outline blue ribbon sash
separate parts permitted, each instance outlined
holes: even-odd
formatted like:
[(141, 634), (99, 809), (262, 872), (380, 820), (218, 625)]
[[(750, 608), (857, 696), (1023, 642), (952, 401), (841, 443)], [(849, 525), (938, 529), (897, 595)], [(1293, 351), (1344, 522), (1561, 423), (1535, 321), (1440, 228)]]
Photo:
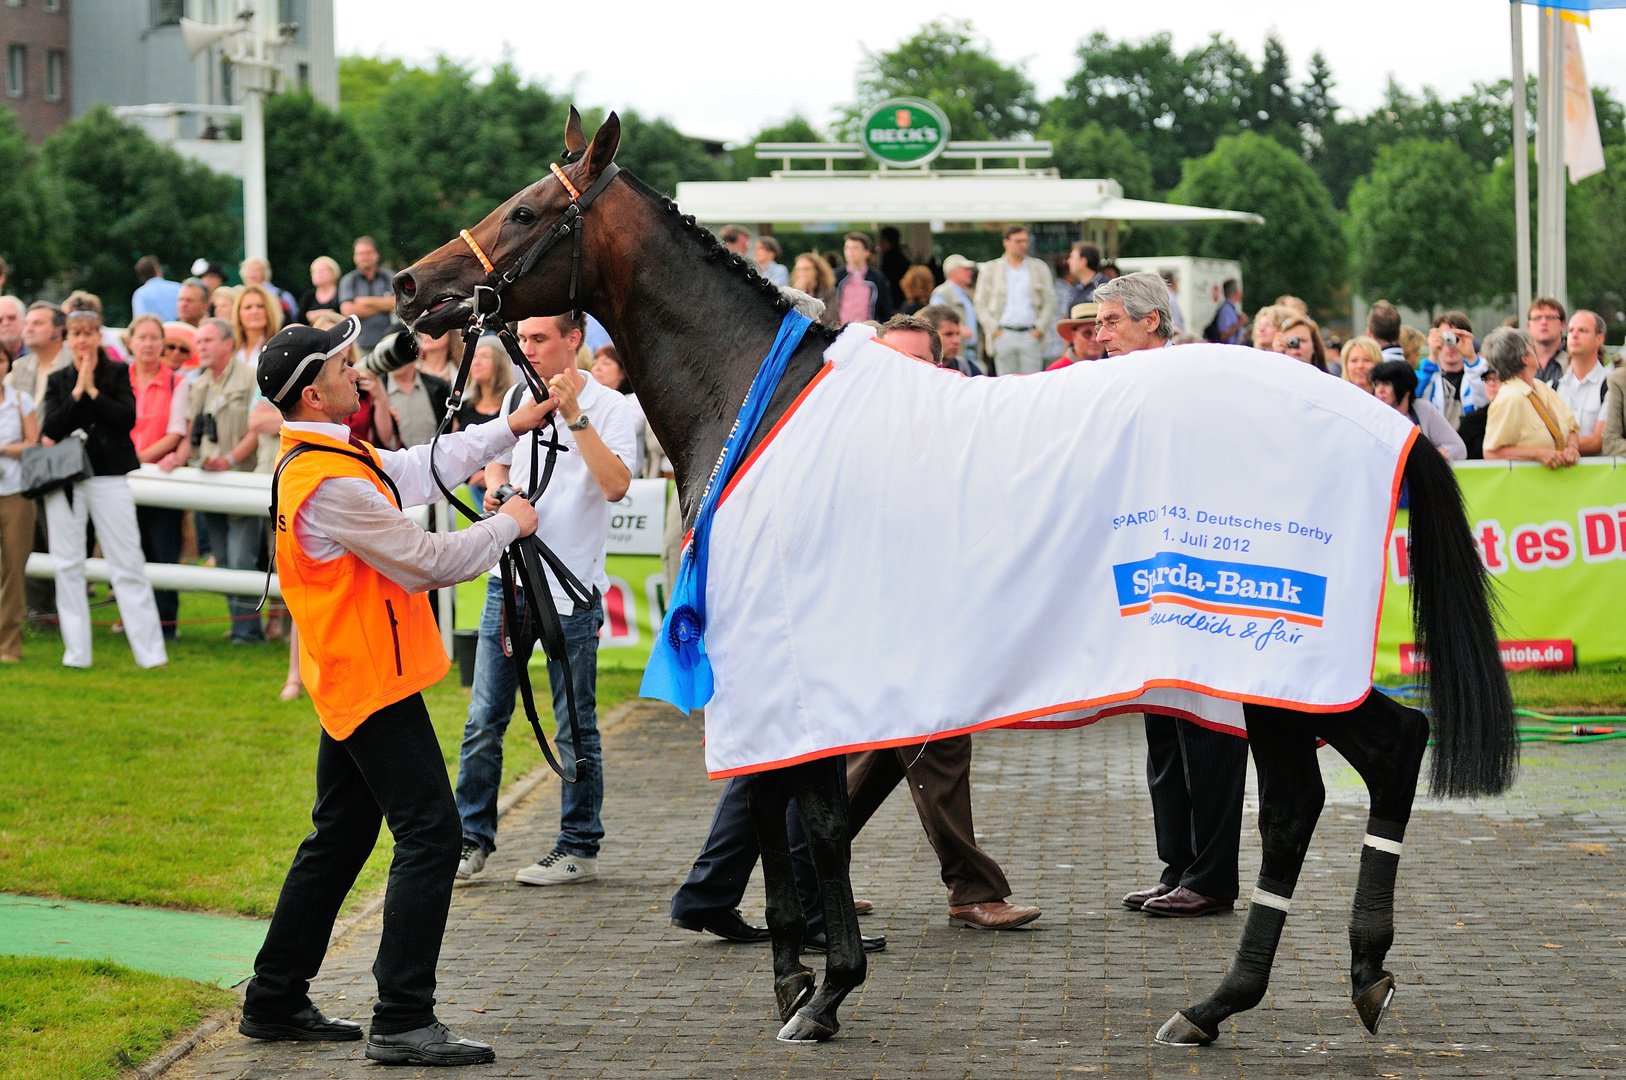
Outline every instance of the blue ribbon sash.
[(709, 533), (716, 508), (759, 424), (792, 356), (812, 321), (794, 310), (785, 315), (773, 345), (758, 370), (707, 484), (660, 631), (655, 639), (639, 693), (644, 697), (665, 700), (687, 711), (703, 707), (714, 695), (714, 680), (704, 641), (706, 584), (709, 560)]

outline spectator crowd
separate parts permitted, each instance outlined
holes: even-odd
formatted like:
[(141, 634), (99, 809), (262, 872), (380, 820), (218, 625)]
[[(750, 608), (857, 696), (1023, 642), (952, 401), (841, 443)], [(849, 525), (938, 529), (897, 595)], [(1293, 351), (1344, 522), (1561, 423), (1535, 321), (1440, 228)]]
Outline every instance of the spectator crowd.
[[(261, 396), (254, 369), (264, 345), (285, 325), (302, 323), (324, 330), (353, 315), (360, 321), (357, 360), (412, 333), (394, 319), (393, 277), (370, 236), (354, 241), (348, 271), (327, 255), (310, 264), (309, 287), (298, 297), (276, 285), (266, 259), (245, 259), (232, 285), (222, 265), (200, 260), (178, 281), (151, 255), (137, 260), (128, 326), (106, 327), (100, 298), (84, 292), (26, 303), (4, 292), (4, 264), (0, 261), (0, 662), (20, 658), (25, 614), (59, 621), (70, 666), (92, 663), (84, 561), (98, 546), (113, 581), (121, 628), (143, 667), (165, 663), (165, 643), (180, 634), (177, 595), (150, 587), (143, 566), (192, 559), (237, 570), (265, 570), (270, 550), (263, 518), (134, 506), (126, 476), (140, 465), (270, 474), (277, 460), (281, 415)], [(903, 351), (969, 376), (1031, 374), (1101, 359), (1123, 320), (1154, 319), (1157, 339), (1173, 344), (1205, 340), (1282, 353), (1372, 394), (1410, 419), (1448, 459), (1534, 460), (1556, 470), (1590, 455), (1626, 456), (1626, 367), (1608, 363), (1603, 317), (1544, 296), (1531, 303), (1522, 324), (1476, 329), (1464, 312), (1434, 316), (1426, 332), (1404, 325), (1395, 305), (1380, 300), (1370, 307), (1363, 332), (1340, 341), (1324, 332), (1303, 301), (1288, 294), (1247, 314), (1239, 281), (1224, 282), (1223, 298), (1200, 333), (1186, 327), (1172, 275), (1121, 274), (1094, 243), (1082, 241), (1048, 262), (1033, 253), (1031, 231), (1017, 224), (1002, 230), (1000, 256), (981, 264), (960, 254), (912, 260), (895, 228), (844, 234), (839, 251), (787, 254), (777, 238), (730, 224), (719, 238), (771, 282), (819, 300), (819, 321), (832, 328), (867, 321)], [(348, 423), (355, 437), (392, 450), (429, 442), (445, 411), (458, 363), (450, 339), (418, 335), (416, 361), (393, 369), (360, 365), (360, 408)], [(671, 466), (649, 429), (609, 336), (590, 316), (573, 340), (576, 367), (623, 398), (635, 417), (634, 476), (671, 476)], [(501, 415), (517, 371), (493, 338), (478, 345), (455, 427), (465, 428)], [(29, 446), (49, 446), (76, 432), (84, 442), (90, 477), (38, 500), (22, 497), (22, 459)], [(285, 612), (274, 602), (263, 616), (250, 598), (224, 600), (231, 642), (248, 644), (295, 634)], [(56, 566), (55, 582), (23, 579), (29, 551), (50, 551)], [(1128, 289), (1102, 304), (1097, 290), (1120, 279)], [(285, 697), (300, 694), (298, 667), (291, 661)], [(485, 469), (469, 480), (477, 499), (485, 497)]]

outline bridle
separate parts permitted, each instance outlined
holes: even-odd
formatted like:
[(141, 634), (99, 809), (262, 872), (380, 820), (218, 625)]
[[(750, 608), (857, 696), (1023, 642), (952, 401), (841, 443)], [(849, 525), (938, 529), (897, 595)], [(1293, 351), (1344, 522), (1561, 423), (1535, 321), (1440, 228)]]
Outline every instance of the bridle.
[[(504, 551), (499, 563), (503, 597), (502, 651), (514, 663), (516, 679), (530, 724), (549, 766), (566, 782), (574, 781), (581, 758), (571, 762), (568, 772), (555, 757), (538, 719), (527, 664), (536, 643), (540, 642), (547, 658), (561, 666), (569, 717), (554, 717), (561, 742), (568, 726), (570, 746), (576, 747), (579, 727), (574, 684), (562, 625), (544, 567), (550, 571), (575, 606), (590, 608), (598, 598), (538, 536), (518, 539)], [(588, 209), (621, 170), (612, 161), (586, 191), (581, 193), (556, 162), (549, 169), (571, 198), (561, 217), (501, 274), (467, 228), (458, 233), (485, 271), (486, 279), (474, 288), (469, 319), (463, 331), (464, 353), (442, 418), (430, 445), (430, 470), (437, 487), (453, 507), (472, 522), (486, 516), (459, 499), (443, 481), (435, 464), (435, 449), (461, 407), (478, 342), (484, 333), (495, 333), (537, 403), (546, 400), (550, 392), (525, 357), (516, 338), (499, 316), (505, 291), (533, 268), (541, 257), (568, 237), (572, 242), (569, 296), (578, 323), (583, 222)], [(532, 432), (529, 491), (519, 493), (534, 506), (550, 484), (559, 452), (569, 450), (560, 441), (556, 413), (549, 417), (546, 462), (540, 462), (541, 432)], [(565, 151), (566, 164), (579, 160), (583, 151)]]

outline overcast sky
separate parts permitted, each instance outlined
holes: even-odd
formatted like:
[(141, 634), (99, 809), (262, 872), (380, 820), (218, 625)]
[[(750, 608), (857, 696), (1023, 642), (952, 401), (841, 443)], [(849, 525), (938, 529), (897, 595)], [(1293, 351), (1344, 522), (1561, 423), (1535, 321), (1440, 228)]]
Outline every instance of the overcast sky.
[[(1323, 50), (1337, 79), (1337, 100), (1359, 112), (1377, 104), (1391, 72), (1410, 90), (1431, 84), (1449, 97), (1511, 73), (1510, 24), (1506, 0), (1365, 0), (1361, 3), (1164, 0), (1158, 3), (1100, 5), (1033, 0), (1023, 3), (947, 3), (923, 7), (873, 0), (788, 3), (777, 0), (716, 0), (687, 4), (630, 0), (566, 3), (525, 0), (463, 0), (454, 4), (424, 0), (338, 0), (336, 20), (338, 51), (427, 62), (440, 52), (483, 70), (510, 48), (519, 70), (586, 105), (629, 106), (670, 120), (692, 135), (736, 141), (797, 111), (819, 124), (827, 123), (835, 106), (853, 97), (855, 72), (865, 50), (889, 49), (935, 15), (970, 18), (1003, 62), (1021, 64), (1045, 99), (1059, 92), (1074, 68), (1077, 41), (1099, 27), (1118, 40), (1169, 30), (1182, 53), (1220, 31), (1258, 59), (1266, 32), (1277, 30), (1300, 78), (1313, 51)], [(1592, 31), (1581, 31), (1588, 76), (1626, 98), (1626, 10), (1594, 13)], [(1535, 8), (1525, 9), (1527, 65), (1535, 65)]]

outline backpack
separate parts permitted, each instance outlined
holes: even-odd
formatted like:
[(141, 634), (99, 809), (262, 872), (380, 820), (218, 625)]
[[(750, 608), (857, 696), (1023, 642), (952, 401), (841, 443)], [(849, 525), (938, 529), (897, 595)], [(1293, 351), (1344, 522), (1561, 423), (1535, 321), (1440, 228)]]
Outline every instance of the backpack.
[(1229, 301), (1222, 301), (1210, 322), (1202, 331), (1204, 341), (1213, 343), (1224, 343), (1227, 335), (1219, 328), (1220, 317)]

